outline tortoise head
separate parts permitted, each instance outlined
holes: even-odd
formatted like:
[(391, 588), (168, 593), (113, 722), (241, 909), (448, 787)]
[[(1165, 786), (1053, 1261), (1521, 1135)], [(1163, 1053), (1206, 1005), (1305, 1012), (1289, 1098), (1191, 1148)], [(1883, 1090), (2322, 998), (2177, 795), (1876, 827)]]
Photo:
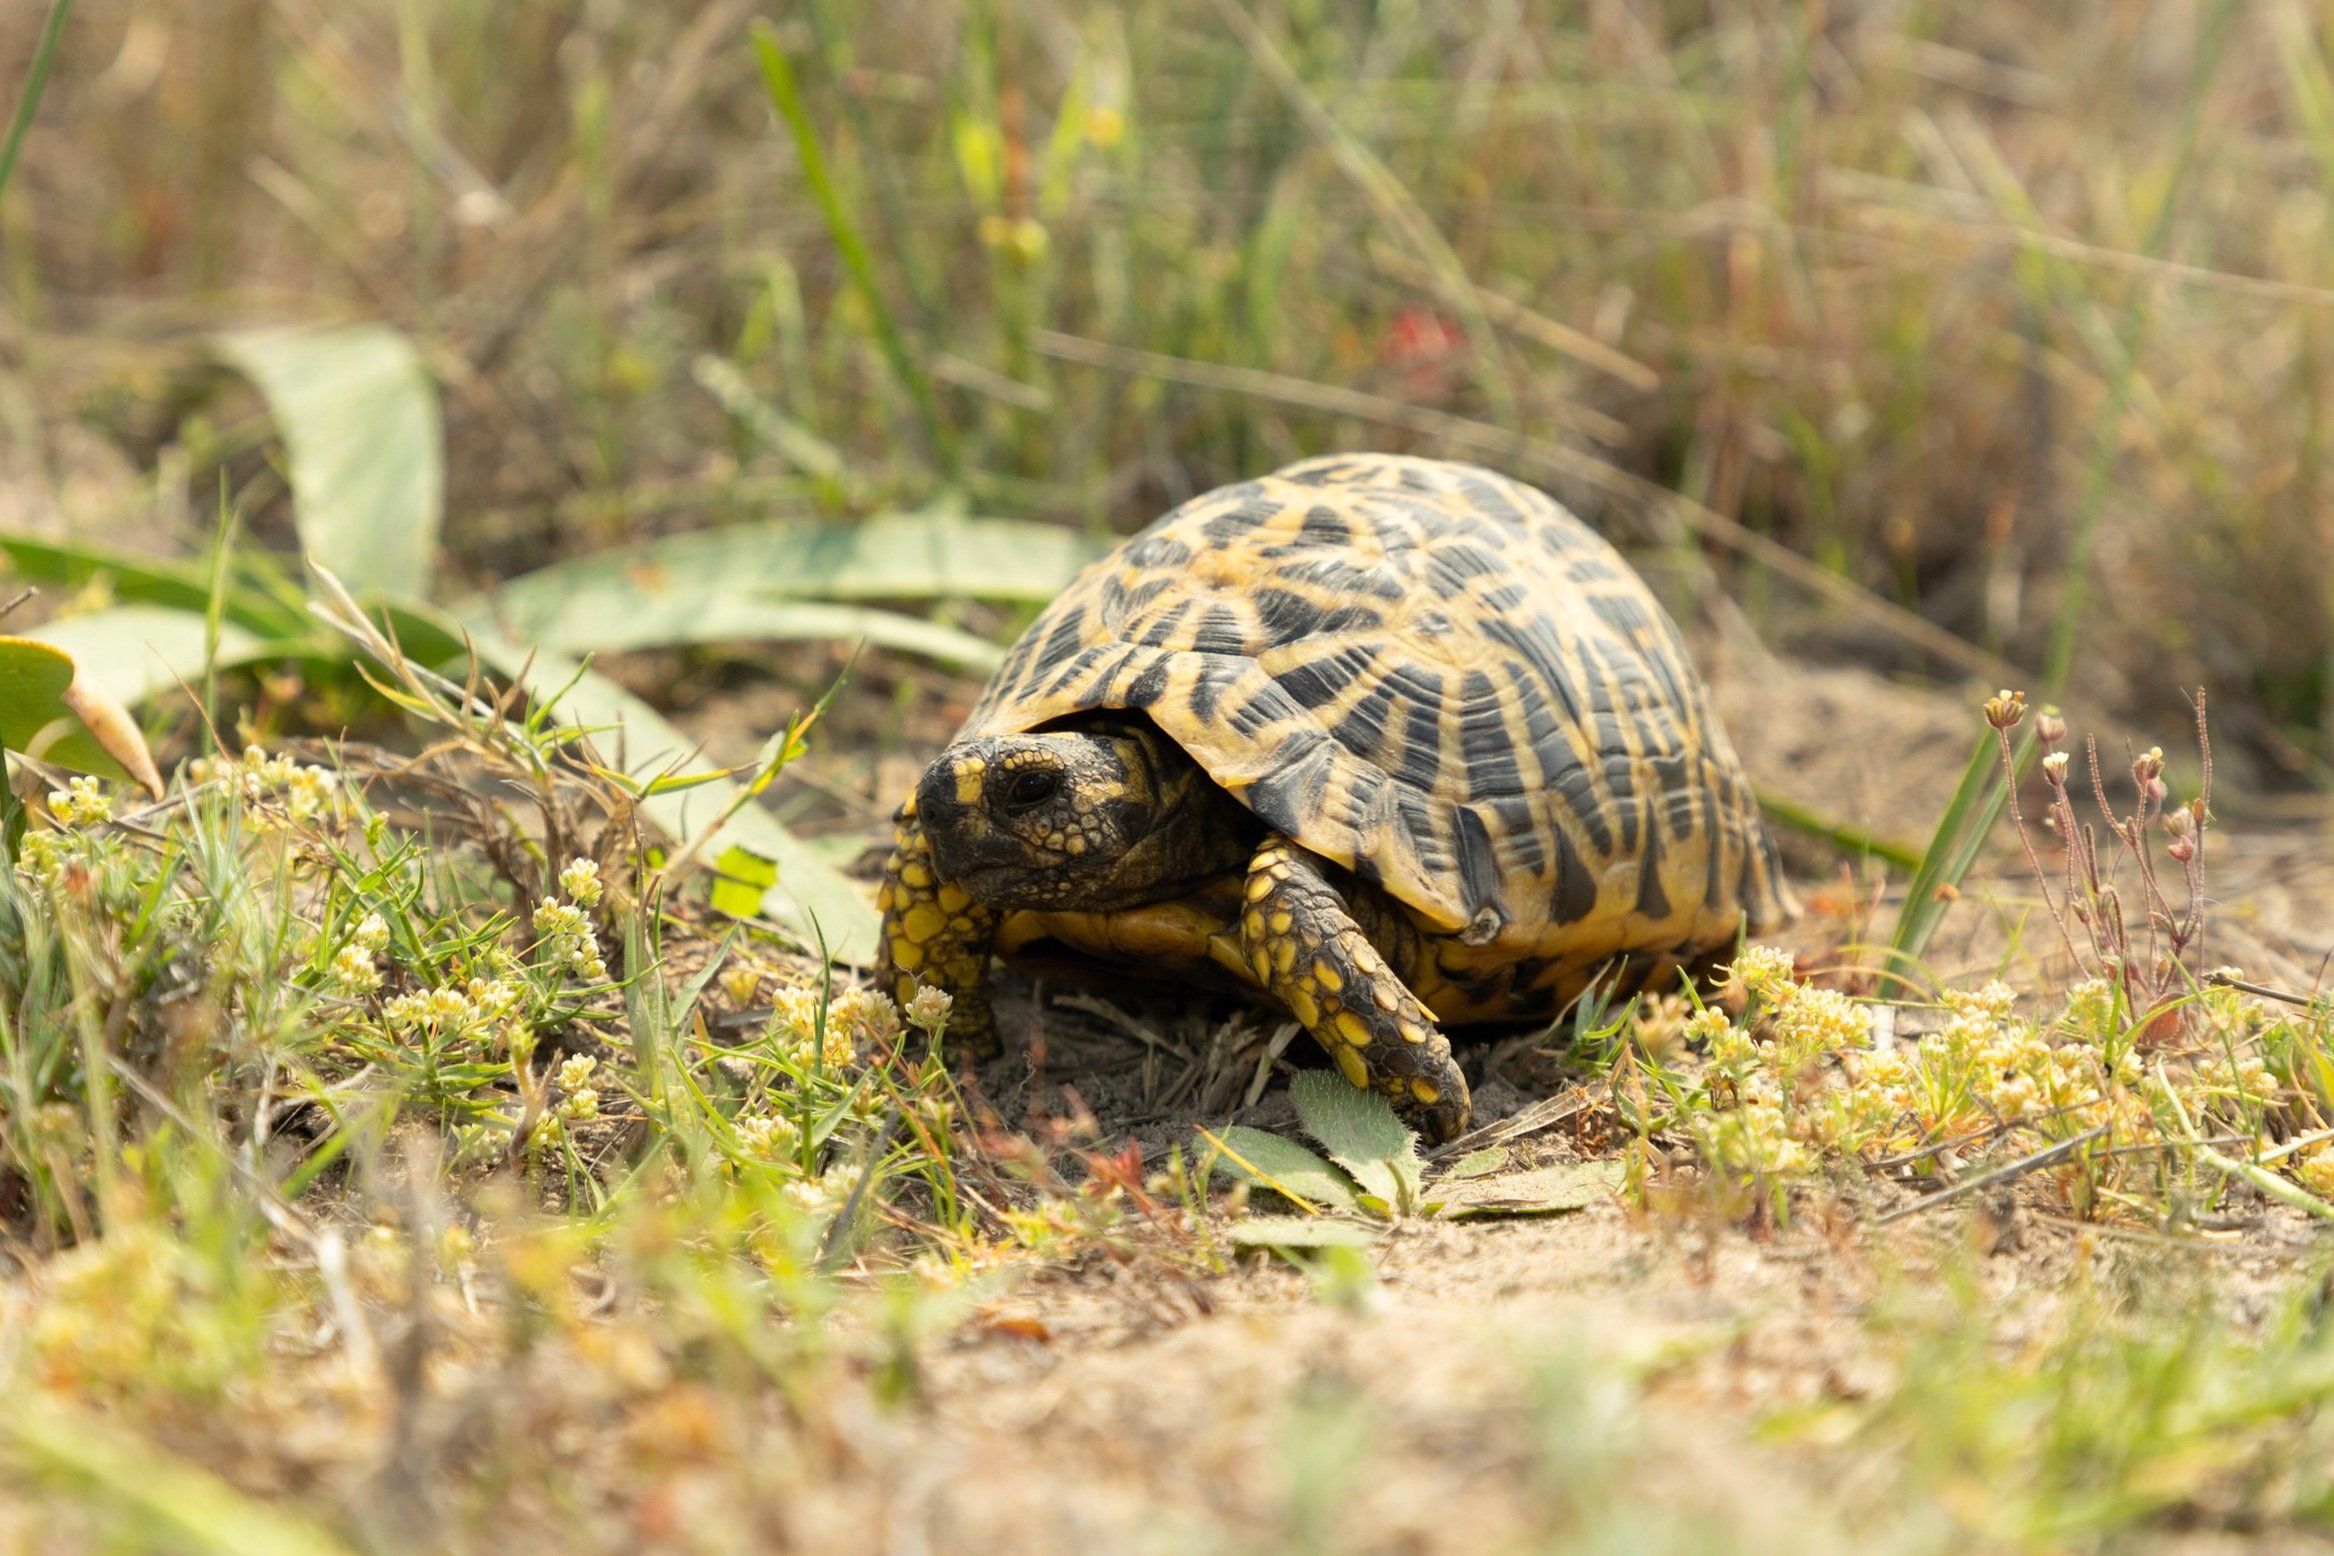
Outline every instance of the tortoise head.
[(992, 907), (1100, 910), (1170, 899), (1205, 878), (1239, 867), (1254, 839), (1254, 827), (1225, 826), (1228, 812), (1247, 817), (1177, 746), (1147, 726), (1107, 727), (972, 738), (949, 747), (926, 771), (917, 788), (914, 807), (941, 876)]

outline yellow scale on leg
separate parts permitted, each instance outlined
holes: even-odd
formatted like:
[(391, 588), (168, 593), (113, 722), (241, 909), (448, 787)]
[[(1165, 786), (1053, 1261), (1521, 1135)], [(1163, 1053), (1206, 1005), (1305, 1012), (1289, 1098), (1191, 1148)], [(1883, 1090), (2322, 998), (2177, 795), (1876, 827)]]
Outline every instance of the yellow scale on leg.
[(1355, 1086), (1379, 1091), (1437, 1141), (1455, 1132), (1468, 1114), (1467, 1084), (1432, 1017), (1367, 937), (1317, 863), (1280, 836), (1261, 845), (1250, 863), (1240, 921), (1242, 949), (1257, 980), (1305, 1026)]
[(997, 1040), (986, 988), (988, 960), (1000, 917), (997, 911), (974, 901), (959, 885), (937, 881), (928, 843), (915, 819), (912, 801), (900, 814), (895, 848), (877, 899), (887, 930), (882, 950), (885, 975), (894, 997), (904, 1006), (919, 986), (934, 986), (951, 995), (954, 1002), (947, 1029), (950, 1037), (978, 1056), (996, 1051)]

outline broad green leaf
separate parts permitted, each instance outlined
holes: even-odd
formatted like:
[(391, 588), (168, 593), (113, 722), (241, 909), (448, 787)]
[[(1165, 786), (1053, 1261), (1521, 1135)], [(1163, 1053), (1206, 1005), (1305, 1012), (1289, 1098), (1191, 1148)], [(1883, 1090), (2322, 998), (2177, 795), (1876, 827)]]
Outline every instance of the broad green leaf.
[[(206, 652), (206, 624), (199, 614), (149, 605), (126, 605), (52, 621), (30, 630), (28, 636), (67, 652), (81, 671), (121, 702), (131, 706), (200, 680)], [(217, 645), (217, 662), (222, 665), (246, 663), (280, 651), (280, 645), (270, 644), (233, 622), (222, 622)]]
[(229, 332), (218, 339), (222, 356), (259, 385), (286, 445), (296, 524), (303, 549), (356, 592), (427, 596), (443, 505), (443, 450), (437, 393), (417, 351), (405, 336), (384, 326), (276, 327)]
[[(758, 804), (747, 803), (700, 844), (701, 857), (719, 858), (734, 846), (776, 865), (778, 882), (764, 897), (764, 912), (843, 962), (870, 963), (878, 945), (878, 920), (868, 896)], [(500, 674), (516, 677), (525, 667), (528, 686), (543, 695), (567, 686), (552, 714), (562, 726), (595, 730), (594, 742), (621, 770), (644, 785), (676, 764), (688, 765), (695, 745), (649, 705), (606, 678), (549, 654), (532, 656), (494, 634), (481, 632), (473, 639), (481, 660)], [(670, 838), (691, 840), (728, 806), (740, 786), (722, 778), (684, 789), (667, 788), (643, 796), (640, 812)]]
[(1351, 1085), (1338, 1071), (1315, 1070), (1299, 1073), (1291, 1082), (1291, 1095), (1303, 1126), (1368, 1193), (1397, 1208), (1414, 1201), (1423, 1168), (1416, 1151), (1417, 1136), (1402, 1124), (1383, 1095)]
[(1201, 1147), (1237, 1176), (1274, 1191), (1311, 1211), (1323, 1207), (1352, 1210), (1356, 1200), (1351, 1182), (1334, 1167), (1303, 1146), (1273, 1134), (1242, 1126), (1231, 1126), (1218, 1131), (1200, 1131)]
[(752, 918), (760, 914), (764, 896), (777, 885), (777, 867), (744, 848), (733, 846), (722, 853), (714, 865), (715, 881), (710, 893), (710, 905), (715, 911), (736, 919)]
[(163, 787), (140, 730), (117, 699), (80, 671), (71, 654), (53, 644), (20, 637), (0, 637), (0, 742), (7, 749), (98, 776), (135, 780), (159, 798)]
[[(941, 514), (881, 516), (852, 524), (769, 522), (686, 533), (556, 564), (510, 581), (481, 602), (507, 635), (518, 641), (610, 648), (619, 633), (635, 645), (656, 640), (626, 620), (641, 616), (686, 634), (688, 615), (709, 600), (896, 600), (974, 598), (1029, 602), (1051, 600), (1103, 547), (1089, 538), (1052, 525)], [(705, 641), (685, 634), (674, 641)]]
[(1004, 649), (986, 639), (912, 615), (864, 606), (752, 596), (740, 593), (735, 584), (708, 583), (700, 590), (643, 589), (634, 591), (632, 610), (609, 611), (607, 598), (590, 589), (581, 590), (558, 616), (523, 630), (506, 623), (504, 630), (549, 651), (565, 653), (616, 652), (653, 647), (763, 641), (864, 641), (879, 647), (918, 654), (946, 665), (986, 673), (1003, 662)]
[(1437, 1186), (1448, 1191), (1440, 1201), (1439, 1214), (1452, 1218), (1562, 1214), (1605, 1202), (1623, 1185), (1625, 1165), (1614, 1159), (1556, 1165), (1477, 1177)]
[[(25, 535), (0, 534), (0, 557), (6, 557), (8, 576), (76, 590), (102, 579), (110, 596), (123, 602), (171, 607), (201, 615), (208, 609), (212, 575), (207, 564), (142, 555), (76, 541), (49, 540)], [(307, 634), (311, 627), (299, 589), (269, 561), (247, 553), (236, 559), (243, 574), (226, 593), (225, 616), (265, 637), (285, 640)]]
[(1470, 1153), (1451, 1165), (1443, 1175), (1449, 1179), (1464, 1179), (1484, 1176), (1499, 1169), (1507, 1163), (1509, 1152), (1503, 1146), (1488, 1146)]
[(1301, 1216), (1256, 1216), (1236, 1222), (1227, 1230), (1230, 1241), (1239, 1246), (1285, 1249), (1368, 1248), (1383, 1234), (1380, 1228), (1348, 1220)]

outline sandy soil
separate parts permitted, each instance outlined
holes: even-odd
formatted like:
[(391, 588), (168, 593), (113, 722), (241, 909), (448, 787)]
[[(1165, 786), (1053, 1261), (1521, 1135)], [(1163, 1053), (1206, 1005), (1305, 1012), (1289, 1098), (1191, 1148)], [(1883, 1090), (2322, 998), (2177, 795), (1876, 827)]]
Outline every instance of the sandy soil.
[[(2237, 1247), (2122, 1240), (2038, 1217), (2002, 1196), (1976, 1214), (1938, 1212), (1883, 1230), (1845, 1221), (1769, 1234), (1628, 1216), (1616, 1204), (1535, 1222), (1406, 1224), (1376, 1250), (1373, 1286), (1326, 1292), (1284, 1263), (1252, 1259), (1214, 1276), (1136, 1247), (1006, 1291), (932, 1365), (923, 1411), (858, 1423), (847, 1458), (884, 1485), (881, 1549), (1481, 1551), (1533, 1548), (1558, 1535), (1612, 1550), (1967, 1550), (1941, 1508), (1878, 1495), (1893, 1472), (1884, 1454), (1826, 1438), (1822, 1409), (1885, 1389), (1895, 1362), (1865, 1317), (1875, 1302), (1914, 1299), (1946, 1263), (1970, 1257), (2012, 1336), (2048, 1325), (2076, 1269), (2092, 1284), (2208, 1271), (2239, 1324), (2306, 1254), (2301, 1230), (2265, 1217)], [(1301, 1039), (1276, 1056), (1272, 1023), (1169, 995), (1095, 994), (1023, 977), (1007, 981), (1004, 1024), (1038, 1040), (982, 1070), (981, 1092), (1008, 1122), (1093, 1115), (1103, 1141), (1136, 1140), (1154, 1162), (1202, 1120), (1294, 1127), (1276, 1072), (1313, 1062)], [(1947, 799), (1978, 726), (1971, 703), (1842, 669), (1721, 678), (1720, 699), (1759, 781), (1838, 820), (1916, 842)], [(2276, 982), (2312, 983), (2334, 898), (2334, 843), (2323, 815), (2294, 808), (2251, 820), (2235, 805), (2214, 850), (2221, 923), (2215, 956)], [(2017, 931), (2033, 901), (2011, 855), (1972, 887), (1937, 948), (1947, 975), (2005, 967), (2035, 984), (2064, 972), (2030, 957), (2042, 937)], [(1868, 886), (1820, 844), (1788, 844), (1812, 912), (1791, 940), (1815, 957), (1866, 932)], [(1513, 1111), (1560, 1077), (1513, 1044), (1474, 1053), (1485, 1117)], [(2232, 1548), (2221, 1535), (2165, 1533), (2140, 1548), (2204, 1552)], [(865, 1534), (865, 1499), (837, 1487), (833, 1532)], [(1805, 1411), (1817, 1427), (1779, 1444), (1760, 1430), (1779, 1411)], [(1523, 1148), (1539, 1160), (1564, 1159), (1582, 1147), (1559, 1129)]]

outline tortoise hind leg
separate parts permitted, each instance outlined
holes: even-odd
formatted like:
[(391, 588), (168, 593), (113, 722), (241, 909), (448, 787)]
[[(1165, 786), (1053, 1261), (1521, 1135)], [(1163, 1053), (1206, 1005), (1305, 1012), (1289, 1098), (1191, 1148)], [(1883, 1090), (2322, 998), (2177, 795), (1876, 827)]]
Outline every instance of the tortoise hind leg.
[(1437, 1144), (1463, 1131), (1471, 1109), (1467, 1083), (1435, 1021), (1370, 941), (1317, 862), (1277, 834), (1260, 845), (1249, 865), (1240, 924), (1241, 947), (1260, 982), (1307, 1028), (1355, 1086), (1381, 1091), (1404, 1118)]
[(882, 916), (880, 982), (904, 1008), (919, 986), (937, 987), (953, 998), (946, 1035), (974, 1057), (988, 1057), (1000, 1050), (987, 990), (988, 963), (1001, 915), (936, 875), (930, 847), (910, 802), (899, 814), (895, 845), (877, 899)]

